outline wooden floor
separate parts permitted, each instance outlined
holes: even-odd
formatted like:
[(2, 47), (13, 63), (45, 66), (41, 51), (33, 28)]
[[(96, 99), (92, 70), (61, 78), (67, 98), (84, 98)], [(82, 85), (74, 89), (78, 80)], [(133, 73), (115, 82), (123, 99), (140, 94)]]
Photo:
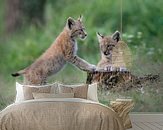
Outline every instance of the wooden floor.
[(133, 128), (127, 130), (163, 130), (163, 113), (157, 114), (150, 114), (152, 113), (148, 114), (144, 114), (142, 113), (136, 114), (132, 113), (134, 114), (130, 114), (130, 120), (131, 118)]

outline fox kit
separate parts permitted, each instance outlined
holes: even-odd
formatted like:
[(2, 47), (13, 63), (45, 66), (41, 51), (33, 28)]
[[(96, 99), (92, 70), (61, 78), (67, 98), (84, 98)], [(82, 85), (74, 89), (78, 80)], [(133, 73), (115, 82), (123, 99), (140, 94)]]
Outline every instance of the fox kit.
[(23, 70), (21, 70), (18, 72), (11, 75), (14, 76), (14, 77), (23, 74), (24, 78), (24, 83), (27, 84), (45, 84), (46, 82), (47, 77), (53, 74), (55, 74), (62, 69), (64, 65), (68, 62), (76, 66), (80, 69), (86, 71), (94, 71), (96, 68), (96, 66), (89, 63), (82, 59), (77, 56), (77, 43), (76, 39), (79, 37), (81, 39), (85, 39), (87, 35), (86, 31), (85, 33), (85, 28), (82, 22), (82, 18), (81, 16), (76, 20), (72, 19), (74, 18), (68, 17), (66, 25), (63, 30), (59, 35), (54, 42), (38, 59), (32, 64), (28, 67)]
[[(120, 59), (117, 58), (120, 57), (122, 57), (121, 54), (122, 56), (121, 52), (123, 51), (119, 50), (118, 46), (119, 44), (123, 44), (123, 41), (120, 41), (120, 34), (117, 30), (112, 36), (103, 36), (102, 34), (98, 33), (97, 34), (98, 40), (99, 40), (101, 55), (101, 59), (98, 64), (98, 66), (97, 64), (98, 69), (110, 70), (110, 71), (118, 68), (124, 70), (126, 70), (124, 61), (122, 61), (122, 58)], [(121, 60), (121, 62), (117, 64), (118, 60)]]

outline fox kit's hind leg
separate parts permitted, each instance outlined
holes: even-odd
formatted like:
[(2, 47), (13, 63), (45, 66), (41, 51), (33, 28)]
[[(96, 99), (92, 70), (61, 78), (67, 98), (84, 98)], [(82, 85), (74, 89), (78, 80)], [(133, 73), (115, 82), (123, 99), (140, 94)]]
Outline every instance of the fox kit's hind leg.
[(31, 73), (27, 75), (24, 75), (24, 84), (29, 85), (42, 85), (46, 84), (46, 77), (41, 76), (43, 75), (38, 75), (34, 73)]

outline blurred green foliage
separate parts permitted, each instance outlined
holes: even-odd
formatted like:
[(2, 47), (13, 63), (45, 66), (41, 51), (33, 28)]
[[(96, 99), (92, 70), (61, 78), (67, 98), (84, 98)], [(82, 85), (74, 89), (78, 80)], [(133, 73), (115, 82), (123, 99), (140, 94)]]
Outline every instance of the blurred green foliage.
[[(88, 35), (87, 39), (84, 41), (78, 41), (79, 50), (78, 51), (79, 56), (90, 62), (90, 63), (97, 64), (100, 58), (99, 47), (96, 35), (97, 31), (105, 35), (109, 35), (116, 30), (120, 30), (120, 0), (76, 0), (48, 0), (46, 7), (46, 25), (39, 29), (34, 26), (25, 26), (20, 30), (16, 32), (12, 35), (6, 36), (1, 35), (0, 40), (0, 95), (0, 106), (5, 107), (4, 102), (1, 103), (1, 100), (4, 100), (13, 98), (15, 94), (15, 79), (10, 76), (11, 73), (24, 68), (31, 64), (33, 61), (47, 49), (62, 30), (66, 23), (66, 19), (70, 16), (76, 19), (81, 13), (84, 17), (84, 22)], [(132, 69), (133, 73), (141, 75), (148, 73), (156, 73), (161, 72), (163, 63), (163, 36), (162, 38), (163, 30), (163, 16), (162, 18), (163, 10), (162, 6), (163, 4), (163, 0), (133, 0), (135, 1), (127, 0), (123, 0), (123, 40), (127, 42), (133, 54), (133, 59), (134, 61)], [(148, 86), (147, 95), (136, 92), (130, 92), (130, 96), (134, 98), (137, 103), (136, 107), (134, 111), (159, 111), (163, 110), (162, 96), (150, 90), (157, 85), (149, 87)], [(67, 65), (63, 70), (56, 75), (50, 78), (49, 81), (59, 80), (59, 82), (72, 83), (85, 82), (86, 78), (86, 73), (79, 70), (71, 65)], [(3, 34), (4, 28), (4, 0), (0, 1), (0, 34)], [(8, 100), (10, 104), (12, 100)], [(155, 104), (159, 104), (157, 108)], [(160, 83), (160, 88), (163, 86)]]

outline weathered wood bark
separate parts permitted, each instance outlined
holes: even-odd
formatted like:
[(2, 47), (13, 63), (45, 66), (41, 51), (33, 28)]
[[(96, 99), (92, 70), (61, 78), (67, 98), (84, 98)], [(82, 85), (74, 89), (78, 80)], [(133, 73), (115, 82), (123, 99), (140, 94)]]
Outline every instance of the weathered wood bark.
[(154, 82), (159, 81), (159, 75), (153, 75), (151, 74), (140, 77), (136, 76), (132, 74), (128, 71), (98, 71), (94, 72), (88, 72), (87, 75), (87, 79), (86, 83), (89, 84), (93, 83), (94, 82), (98, 82), (101, 87), (107, 90), (111, 90), (111, 89), (116, 91), (123, 90), (128, 90), (132, 88), (142, 88), (142, 84), (149, 82), (151, 83)]
[(43, 25), (45, 23), (45, 19), (44, 16), (46, 0), (6, 0), (6, 7), (5, 24), (6, 22), (5, 29), (6, 33), (12, 33), (19, 29), (22, 25), (26, 23), (27, 24), (33, 24), (37, 26)]
[(130, 80), (132, 80), (133, 76), (129, 71), (121, 71), (123, 72), (117, 71), (99, 71), (95, 72), (88, 72), (87, 79), (86, 83), (89, 84), (93, 83), (94, 82), (99, 82), (103, 84), (103, 85), (112, 86), (118, 84), (116, 83), (121, 83), (126, 82)]

